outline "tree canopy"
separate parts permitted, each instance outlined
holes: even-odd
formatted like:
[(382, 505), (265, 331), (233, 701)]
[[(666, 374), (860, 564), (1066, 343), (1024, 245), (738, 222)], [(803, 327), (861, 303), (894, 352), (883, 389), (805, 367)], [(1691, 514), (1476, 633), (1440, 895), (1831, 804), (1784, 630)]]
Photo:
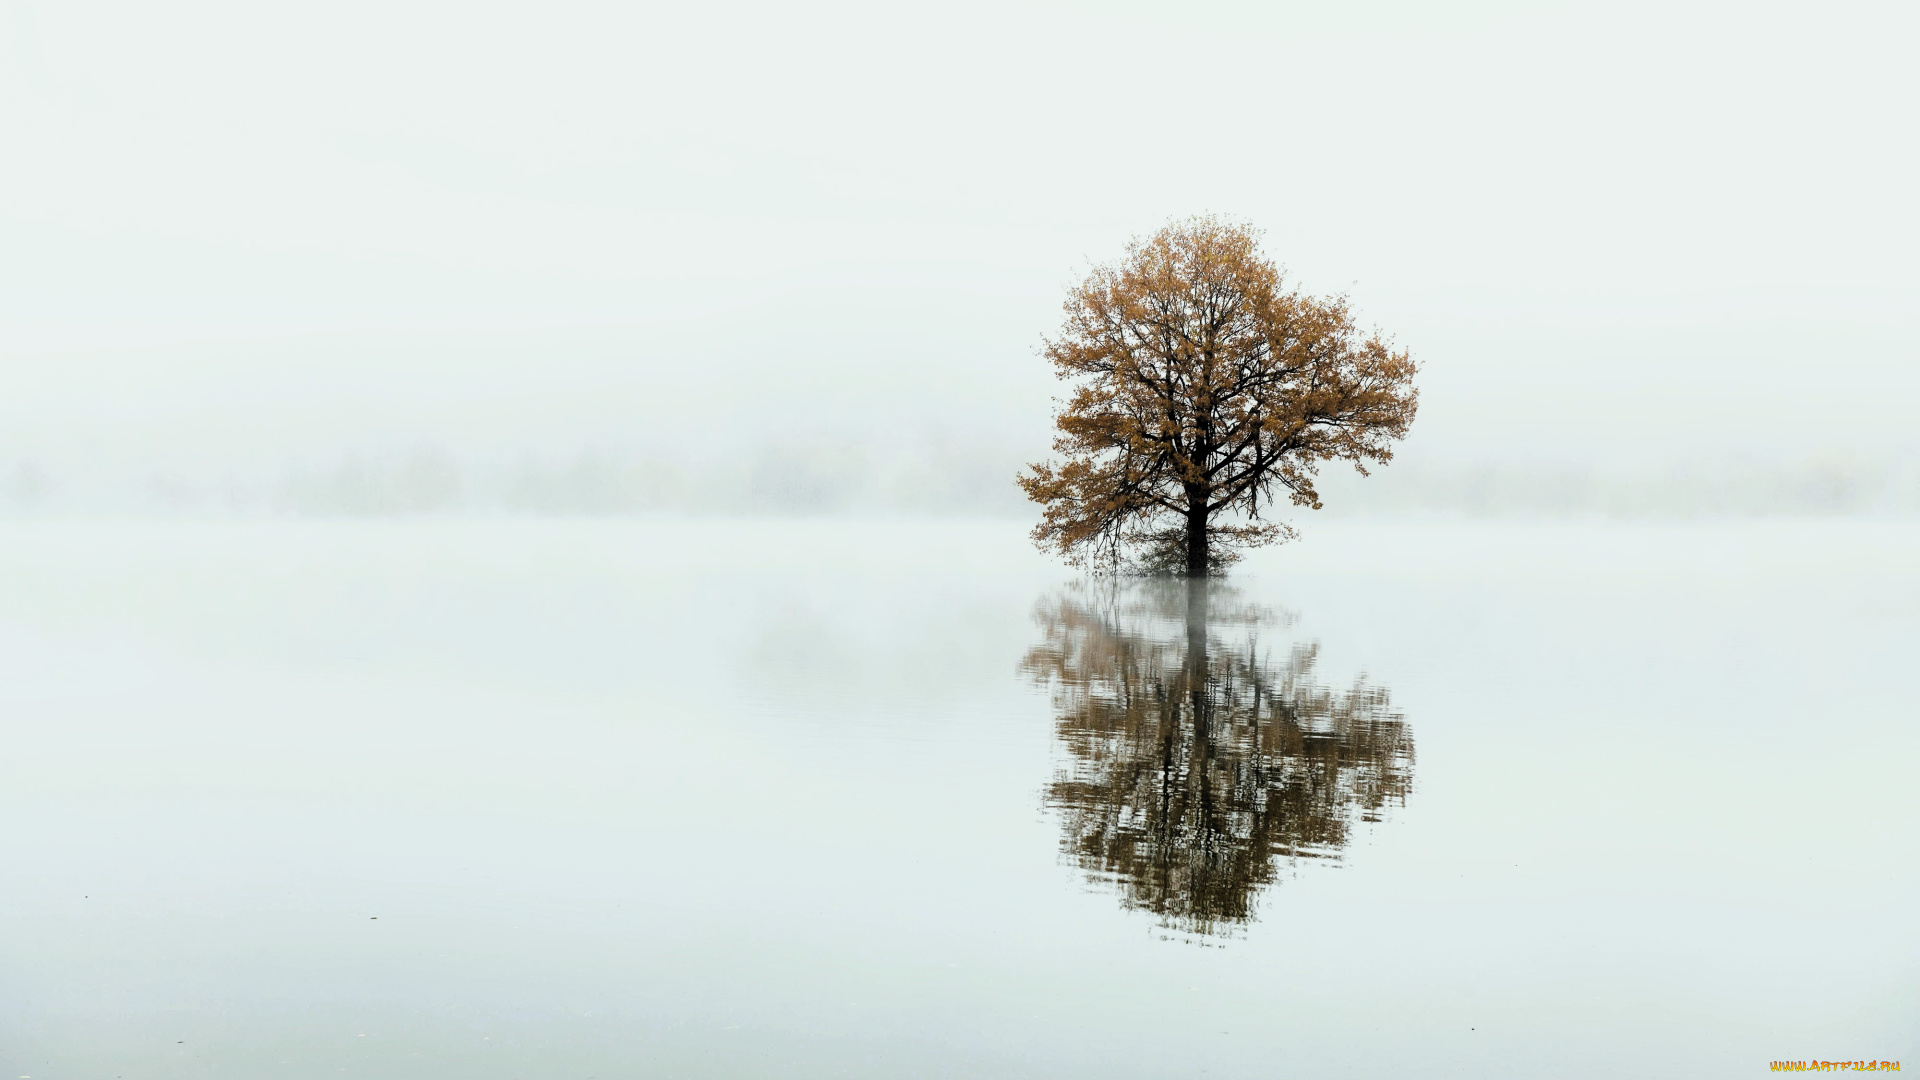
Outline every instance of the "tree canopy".
[(1018, 483), (1045, 511), (1033, 534), (1038, 545), (1097, 569), (1208, 575), (1236, 557), (1237, 549), (1290, 536), (1289, 526), (1268, 519), (1277, 500), (1318, 510), (1314, 478), (1324, 461), (1347, 460), (1360, 472), (1391, 459), (1391, 442), (1404, 437), (1416, 413), (1415, 362), (1378, 333), (1359, 330), (1344, 297), (1314, 298), (1288, 287), (1279, 268), (1260, 253), (1258, 229), (1213, 217), (1194, 217), (1130, 244), (1122, 260), (1095, 268), (1066, 298), (1064, 327), (1043, 352), (1074, 389), (1056, 415), (1054, 450), (1065, 460), (1031, 465)]

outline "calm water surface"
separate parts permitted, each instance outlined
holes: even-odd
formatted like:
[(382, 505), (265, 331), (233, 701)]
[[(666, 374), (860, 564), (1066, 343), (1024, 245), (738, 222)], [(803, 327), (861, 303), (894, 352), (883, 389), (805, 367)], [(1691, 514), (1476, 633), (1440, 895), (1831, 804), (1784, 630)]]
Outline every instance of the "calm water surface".
[(1920, 636), (1920, 525), (1784, 522), (1727, 526), (1320, 524), (1208, 589), (1079, 581), (1027, 550), (1021, 526), (997, 522), (0, 523), (0, 1065), (6, 1077), (1059, 1077), (1758, 1076), (1777, 1058), (1920, 1060), (1920, 716), (1910, 690)]

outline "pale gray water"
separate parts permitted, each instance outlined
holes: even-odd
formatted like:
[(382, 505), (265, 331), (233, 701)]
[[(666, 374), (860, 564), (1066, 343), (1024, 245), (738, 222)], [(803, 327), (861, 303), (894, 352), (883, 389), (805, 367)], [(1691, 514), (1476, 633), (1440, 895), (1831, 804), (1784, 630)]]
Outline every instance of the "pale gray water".
[[(1920, 525), (1840, 522), (1694, 526), (1313, 524), (1300, 544), (1260, 554), (1235, 581), (1234, 603), (1267, 608), (1252, 650), (1246, 622), (1216, 627), (1207, 647), (1237, 667), (1207, 741), (1154, 706), (1088, 713), (1081, 706), (1189, 669), (1184, 608), (1136, 599), (1105, 629), (1063, 632), (1062, 605), (1112, 612), (1004, 523), (438, 521), (369, 523), (12, 523), (0, 526), (0, 1065), (6, 1077), (1751, 1076), (1777, 1058), (1920, 1060), (1920, 736), (1909, 675), (1920, 639)], [(1152, 790), (1207, 803), (1217, 833), (1180, 831), (1195, 815), (1156, 813), (1120, 775), (1216, 779)], [(1155, 757), (1168, 722), (1186, 756)]]

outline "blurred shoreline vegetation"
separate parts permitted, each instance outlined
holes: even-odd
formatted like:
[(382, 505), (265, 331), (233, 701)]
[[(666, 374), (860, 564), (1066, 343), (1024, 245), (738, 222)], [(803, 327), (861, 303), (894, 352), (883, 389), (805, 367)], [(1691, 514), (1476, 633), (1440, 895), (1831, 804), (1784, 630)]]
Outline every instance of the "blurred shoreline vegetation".
[[(769, 440), (697, 463), (673, 452), (587, 444), (569, 453), (463, 456), (431, 443), (398, 450), (347, 451), (332, 459), (245, 472), (176, 466), (117, 472), (39, 458), (0, 459), (0, 518), (76, 515), (393, 518), (425, 515), (594, 516), (670, 515), (999, 517), (1029, 521), (1037, 512), (1005, 479), (1028, 449), (1012, 440), (963, 440), (937, 435), (906, 445), (821, 437)], [(1797, 461), (1739, 459), (1604, 469), (1576, 464), (1501, 465), (1402, 458), (1365, 479), (1329, 473), (1320, 480), (1329, 495), (1326, 510), (1295, 514), (1295, 523), (1374, 518), (1701, 520), (1783, 517), (1920, 517), (1920, 464), (1828, 454)]]

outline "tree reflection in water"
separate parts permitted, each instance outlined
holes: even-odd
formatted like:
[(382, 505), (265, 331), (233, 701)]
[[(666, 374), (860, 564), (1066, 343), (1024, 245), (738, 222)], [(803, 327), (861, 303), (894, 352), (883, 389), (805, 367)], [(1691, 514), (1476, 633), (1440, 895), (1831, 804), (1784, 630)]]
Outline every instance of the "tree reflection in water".
[(1228, 935), (1253, 917), (1254, 899), (1275, 878), (1281, 859), (1338, 859), (1355, 820), (1379, 821), (1386, 806), (1405, 803), (1415, 756), (1411, 734), (1384, 689), (1359, 683), (1340, 693), (1314, 681), (1318, 644), (1294, 645), (1277, 661), (1264, 650), (1260, 632), (1284, 628), (1292, 619), (1248, 602), (1220, 583), (1176, 580), (1129, 585), (1102, 582), (1047, 599), (1036, 610), (1046, 637), (1022, 661), (1022, 672), (1052, 689), (1059, 740), (1069, 761), (1046, 792), (1046, 803), (1063, 821), (1062, 851), (1093, 879), (1118, 886), (1124, 907), (1152, 912), (1168, 928), (1192, 934)]

